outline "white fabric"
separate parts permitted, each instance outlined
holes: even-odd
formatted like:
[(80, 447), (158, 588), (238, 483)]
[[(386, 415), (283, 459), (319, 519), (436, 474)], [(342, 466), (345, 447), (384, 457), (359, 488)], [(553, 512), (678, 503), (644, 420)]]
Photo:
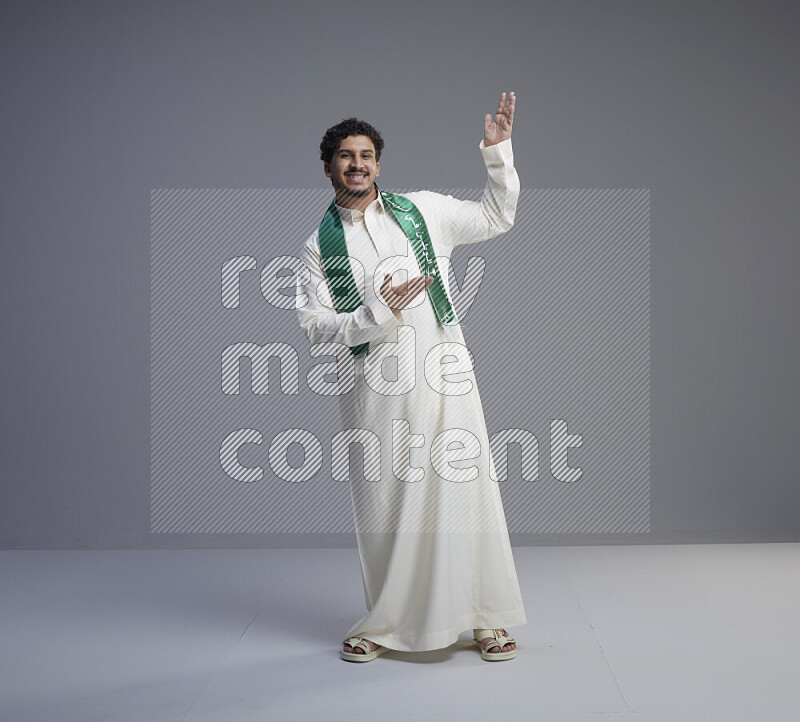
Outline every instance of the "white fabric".
[[(352, 346), (370, 342), (369, 355), (356, 357), (356, 389), (340, 397), (343, 428), (359, 428), (375, 433), (380, 441), (380, 481), (349, 480), (368, 612), (351, 627), (346, 636), (358, 634), (394, 650), (419, 651), (441, 648), (456, 642), (461, 631), (477, 628), (505, 628), (526, 624), (498, 483), (489, 477), (494, 473), (481, 403), (460, 325), (441, 326), (425, 293), (401, 313), (387, 308), (379, 294), (384, 269), (406, 269), (409, 279), (420, 274), (414, 251), (380, 196), (363, 213), (339, 208), (352, 267), (365, 304), (352, 313), (336, 314), (321, 266), (317, 232), (304, 244), (303, 259), (310, 271), (310, 281), (299, 288), (308, 296), (305, 305), (298, 303), (297, 316), (311, 343), (337, 342)], [(427, 191), (404, 193), (423, 213), (446, 287), (449, 255), (456, 244), (487, 240), (512, 227), (520, 187), (510, 140), (488, 147), (479, 145), (489, 176), (481, 202), (464, 201)], [(395, 353), (399, 356), (394, 384), (390, 362), (382, 363)], [(456, 359), (443, 381), (443, 364)], [(398, 273), (395, 284), (406, 278)]]

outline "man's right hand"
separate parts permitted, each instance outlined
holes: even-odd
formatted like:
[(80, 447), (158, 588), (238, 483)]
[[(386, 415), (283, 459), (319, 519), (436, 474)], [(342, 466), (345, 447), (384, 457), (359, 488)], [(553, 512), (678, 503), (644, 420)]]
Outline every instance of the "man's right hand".
[(401, 310), (407, 307), (411, 301), (428, 288), (434, 279), (421, 275), (400, 284), (392, 286), (390, 274), (386, 274), (380, 290), (383, 298), (389, 307), (394, 310)]

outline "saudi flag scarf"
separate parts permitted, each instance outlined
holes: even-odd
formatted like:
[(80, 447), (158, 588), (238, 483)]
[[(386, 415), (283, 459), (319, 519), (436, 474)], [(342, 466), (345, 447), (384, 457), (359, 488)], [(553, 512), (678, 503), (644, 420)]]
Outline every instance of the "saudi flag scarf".
[[(423, 275), (434, 279), (427, 292), (440, 323), (445, 324), (457, 323), (457, 319), (445, 289), (425, 221), (419, 209), (408, 199), (403, 196), (378, 190), (384, 201), (411, 244)], [(334, 199), (328, 208), (319, 227), (318, 236), (323, 270), (328, 281), (337, 313), (352, 312), (364, 303), (359, 294), (349, 261), (343, 226)], [(367, 350), (370, 343), (350, 347), (352, 354), (357, 355)]]

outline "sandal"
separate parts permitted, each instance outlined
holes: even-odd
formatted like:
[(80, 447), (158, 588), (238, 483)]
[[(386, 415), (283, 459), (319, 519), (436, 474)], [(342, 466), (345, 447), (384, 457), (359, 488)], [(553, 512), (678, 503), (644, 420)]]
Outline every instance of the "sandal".
[(341, 658), (347, 661), (360, 662), (365, 662), (372, 661), (388, 649), (384, 646), (378, 646), (377, 649), (371, 651), (370, 645), (363, 636), (353, 636), (346, 639), (343, 644), (347, 644), (354, 648), (359, 647), (364, 650), (364, 654), (360, 654), (355, 652), (347, 652), (342, 649)]
[[(501, 651), (504, 645), (517, 642), (514, 638), (509, 635), (505, 629), (478, 629), (473, 631), (474, 644), (480, 648), (482, 659), (489, 661), (499, 661), (511, 659), (516, 657), (516, 647), (508, 651)], [(492, 637), (495, 641), (484, 646), (481, 642)], [(489, 652), (488, 650), (496, 646), (500, 647), (497, 652)]]

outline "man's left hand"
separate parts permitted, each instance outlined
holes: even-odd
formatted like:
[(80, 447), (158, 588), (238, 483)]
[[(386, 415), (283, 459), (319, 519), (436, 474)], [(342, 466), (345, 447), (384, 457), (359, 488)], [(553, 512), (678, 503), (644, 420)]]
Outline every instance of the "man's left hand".
[(484, 145), (488, 147), (501, 142), (510, 138), (513, 122), (515, 103), (515, 93), (512, 91), (507, 95), (503, 92), (500, 99), (494, 121), (491, 114), (486, 114), (484, 125)]

